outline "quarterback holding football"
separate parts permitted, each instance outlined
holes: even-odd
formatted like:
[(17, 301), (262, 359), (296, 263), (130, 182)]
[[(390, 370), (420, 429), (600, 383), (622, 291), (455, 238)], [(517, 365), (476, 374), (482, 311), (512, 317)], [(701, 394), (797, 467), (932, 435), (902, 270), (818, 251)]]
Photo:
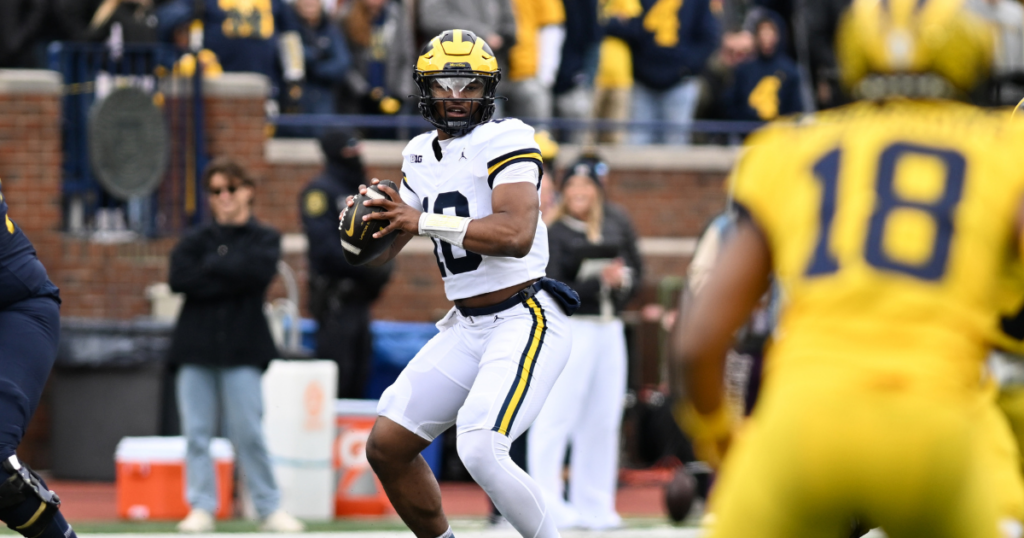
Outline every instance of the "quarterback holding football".
[(339, 218), (343, 243), (353, 263), (384, 263), (394, 257), (414, 235), (430, 236), (448, 299), (456, 305), (437, 325), (441, 332), (428, 342), (380, 398), (378, 418), (367, 443), (366, 454), (398, 514), (419, 538), (449, 537), (453, 534), (441, 506), (440, 489), (420, 452), (438, 435), (456, 424), (458, 452), (468, 470), (519, 534), (533, 538), (549, 538), (559, 536), (535, 482), (509, 459), (509, 446), (533, 422), (568, 358), (571, 346), (567, 317), (578, 307), (578, 296), (566, 285), (544, 277), (548, 259), (547, 231), (539, 213), (541, 156), (531, 127), (516, 119), (491, 120), (500, 72), (493, 53), (485, 41), (467, 30), (449, 30), (432, 39), (419, 57), (413, 76), (421, 92), (419, 110), (437, 129), (413, 138), (403, 152), (402, 176), (398, 191), (385, 181), (362, 187)]

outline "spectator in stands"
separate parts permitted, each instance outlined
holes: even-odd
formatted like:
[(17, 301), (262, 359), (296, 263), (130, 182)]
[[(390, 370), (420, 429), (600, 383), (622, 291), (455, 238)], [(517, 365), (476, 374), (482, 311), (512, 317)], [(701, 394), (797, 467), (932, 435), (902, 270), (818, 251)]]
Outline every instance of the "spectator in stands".
[(48, 4), (47, 0), (5, 0), (0, 3), (0, 67), (13, 68), (36, 68), (42, 65), (36, 49), (36, 42), (46, 16)]
[(338, 214), (345, 209), (346, 197), (357, 192), (359, 185), (368, 183), (361, 158), (361, 143), (354, 132), (346, 130), (328, 132), (319, 140), (327, 162), (323, 173), (309, 183), (300, 195), (300, 208), (303, 227), (308, 239), (310, 299), (309, 310), (319, 323), (316, 356), (338, 362), (338, 398), (363, 398), (372, 357), (372, 345), (370, 329), (370, 308), (389, 280), (393, 264), (389, 263), (382, 267), (352, 266), (346, 260), (338, 235)]
[(87, 39), (90, 24), (97, 10), (104, 0), (49, 0), (51, 21), (55, 28), (51, 29), (52, 33), (49, 37), (59, 40), (70, 41), (79, 41)]
[(540, 207), (541, 217), (548, 226), (554, 222), (558, 200), (557, 184), (554, 180), (555, 163), (560, 149), (559, 145), (546, 130), (537, 131), (534, 137), (540, 150), (542, 159), (542, 172), (540, 188)]
[[(235, 0), (231, 2), (223, 2), (216, 0), (202, 0), (203, 13), (196, 13), (196, 0), (170, 0), (160, 8), (161, 13), (174, 14), (174, 19), (160, 19), (159, 24), (163, 27), (173, 28), (200, 15), (203, 23), (203, 46), (214, 52), (225, 72), (255, 72), (268, 76), (272, 85), (272, 99), (276, 99), (282, 80), (277, 37), (284, 32), (296, 30), (297, 24), (293, 11), (287, 8), (283, 0)], [(161, 30), (162, 35), (171, 34)]]
[[(558, 528), (579, 527), (597, 530), (621, 526), (621, 519), (615, 509), (620, 427), (626, 390), (627, 355), (624, 326), (619, 314), (636, 291), (641, 280), (642, 265), (633, 224), (623, 209), (605, 201), (603, 186), (607, 178), (608, 166), (594, 156), (585, 156), (567, 168), (562, 185), (562, 200), (548, 234), (550, 258), (547, 268), (547, 276), (567, 283), (580, 294), (581, 308), (570, 320), (573, 343), (570, 358), (528, 433), (528, 470), (542, 490), (550, 514)], [(570, 443), (568, 495), (564, 491), (562, 470)]]
[[(553, 88), (554, 96), (554, 113), (559, 117), (582, 120), (592, 117), (594, 99), (593, 92), (593, 81), (597, 64), (598, 49), (603, 35), (603, 31), (598, 21), (598, 0), (564, 0), (566, 33), (557, 74)], [(578, 142), (583, 141), (584, 133), (582, 129), (562, 138)]]
[(411, 0), (349, 0), (339, 14), (340, 23), (353, 56), (353, 68), (348, 71), (346, 83), (339, 87), (339, 111), (343, 113), (392, 115), (400, 112), (404, 106), (410, 111), (414, 109), (414, 100), (405, 105), (408, 96), (418, 92), (408, 71), (410, 66), (415, 64), (416, 51), (414, 13)]
[(508, 59), (509, 49), (516, 44), (516, 23), (510, 0), (418, 0), (419, 28), (423, 35), (434, 36), (450, 29), (463, 29), (471, 31), (485, 40), (495, 54), (503, 74), (508, 73)]
[[(735, 70), (737, 66), (749, 60), (754, 54), (755, 47), (753, 34), (746, 29), (723, 33), (721, 47), (709, 60), (708, 65), (703, 77), (707, 91), (698, 110), (698, 117), (717, 120), (729, 119), (729, 104), (726, 99), (734, 85)], [(724, 133), (706, 133), (702, 138), (703, 142), (717, 144), (739, 144), (742, 139), (738, 134)]]
[[(327, 19), (321, 0), (296, 0), (292, 6), (297, 20), (297, 29), (302, 44), (304, 64), (304, 79), (287, 85), (288, 95), (282, 97), (282, 110), (287, 113), (320, 114), (332, 114), (336, 112), (335, 101), (335, 88), (344, 81), (351, 64), (351, 57), (344, 38), (338, 28)], [(322, 129), (311, 127), (281, 127), (277, 133), (282, 136), (317, 137)]]
[(796, 113), (803, 110), (800, 93), (800, 76), (795, 63), (784, 52), (785, 24), (779, 15), (766, 9), (761, 8), (753, 12), (756, 56), (736, 67), (732, 87), (726, 91), (724, 98), (727, 117), (735, 120), (758, 121), (770, 121), (781, 115)]
[(91, 41), (111, 41), (112, 48), (124, 43), (155, 43), (158, 39), (158, 20), (152, 0), (104, 0), (95, 11), (84, 34), (85, 39)]
[(846, 103), (846, 98), (840, 88), (838, 80), (838, 67), (836, 62), (834, 46), (838, 21), (841, 15), (850, 4), (850, 0), (817, 0), (813, 2), (805, 2), (799, 10), (806, 28), (807, 42), (806, 47), (814, 98), (818, 109), (830, 108)]
[(171, 253), (169, 279), (172, 290), (186, 296), (174, 333), (168, 360), (179, 367), (176, 380), (177, 398), (183, 433), (187, 440), (186, 465), (186, 496), (192, 511), (177, 525), (180, 532), (205, 533), (214, 531), (213, 515), (218, 507), (214, 466), (208, 449), (220, 422), (232, 443), (265, 531), (301, 532), (305, 525), (279, 508), (280, 493), (275, 483), (261, 425), (262, 411), (261, 374), (277, 354), (263, 310), (267, 288), (274, 277), (280, 255), (280, 233), (257, 222), (251, 215), (255, 186), (241, 165), (224, 158), (211, 161), (202, 176), (214, 221), (187, 232)]
[(516, 24), (516, 44), (509, 49), (509, 69), (505, 77), (505, 92), (509, 99), (507, 114), (513, 117), (528, 119), (549, 119), (552, 114), (552, 90), (559, 65), (562, 48), (565, 37), (565, 11), (561, 0), (511, 0)]
[[(631, 100), (633, 121), (651, 121), (663, 120), (678, 125), (692, 122), (702, 87), (698, 75), (702, 72), (709, 57), (719, 44), (719, 23), (709, 10), (709, 0), (689, 0), (685, 2), (671, 2), (655, 0), (642, 0), (643, 12), (638, 16), (630, 19), (612, 18), (607, 25), (607, 33), (626, 40), (632, 52), (634, 83)], [(676, 126), (667, 132), (647, 127), (634, 129), (630, 141), (634, 144), (648, 144), (658, 142), (685, 144), (690, 143), (690, 126)]]
[[(598, 67), (594, 83), (595, 87), (594, 104), (594, 116), (599, 119), (623, 121), (630, 119), (630, 107), (631, 91), (634, 83), (632, 59), (629, 44), (621, 38), (613, 36), (605, 36), (600, 45)], [(602, 18), (606, 21), (613, 18), (624, 19), (631, 19), (639, 16), (643, 9), (639, 0), (606, 0), (602, 5)], [(624, 131), (615, 130), (599, 132), (598, 141), (606, 143), (620, 143), (624, 135)]]
[(968, 6), (990, 24), (996, 37), (996, 43), (993, 73), (997, 79), (1011, 79), (1006, 81), (1001, 81), (997, 105), (1014, 105), (1024, 97), (1024, 44), (1024, 9), (1020, 2), (1011, 0), (968, 0)]

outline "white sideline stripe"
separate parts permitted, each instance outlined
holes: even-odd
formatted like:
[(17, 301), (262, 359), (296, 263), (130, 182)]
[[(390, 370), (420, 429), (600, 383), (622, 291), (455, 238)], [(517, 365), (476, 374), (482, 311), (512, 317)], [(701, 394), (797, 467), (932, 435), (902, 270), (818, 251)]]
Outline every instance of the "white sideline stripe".
[[(696, 237), (645, 237), (638, 240), (638, 249), (641, 255), (649, 257), (687, 257), (692, 256), (695, 250), (697, 241)], [(305, 254), (308, 249), (307, 237), (301, 233), (289, 233), (282, 236), (281, 246), (283, 254)], [(431, 254), (434, 249), (434, 243), (426, 236), (415, 236), (406, 246), (400, 254)]]

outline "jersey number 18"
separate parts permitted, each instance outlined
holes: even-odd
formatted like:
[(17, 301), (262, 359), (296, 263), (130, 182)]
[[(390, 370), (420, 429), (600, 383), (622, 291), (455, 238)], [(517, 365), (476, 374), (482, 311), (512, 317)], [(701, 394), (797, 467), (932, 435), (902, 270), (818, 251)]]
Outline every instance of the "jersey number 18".
[[(876, 201), (870, 221), (864, 252), (865, 261), (877, 269), (903, 273), (923, 280), (934, 281), (941, 279), (944, 273), (953, 232), (953, 212), (962, 195), (966, 163), (963, 155), (955, 151), (902, 142), (897, 142), (886, 147), (880, 155), (875, 183)], [(829, 238), (836, 209), (839, 173), (843, 150), (837, 147), (820, 159), (813, 168), (814, 177), (821, 183), (823, 192), (820, 210), (820, 230), (812, 258), (805, 271), (805, 276), (817, 276), (831, 274), (839, 270), (839, 263), (829, 247)], [(908, 263), (895, 258), (884, 250), (883, 239), (889, 215), (896, 209), (919, 211), (934, 221), (936, 230), (929, 256), (920, 263)], [(931, 202), (922, 202), (901, 197), (895, 190), (894, 181), (897, 165), (902, 158), (915, 155), (933, 158), (942, 164), (945, 174), (942, 196)]]

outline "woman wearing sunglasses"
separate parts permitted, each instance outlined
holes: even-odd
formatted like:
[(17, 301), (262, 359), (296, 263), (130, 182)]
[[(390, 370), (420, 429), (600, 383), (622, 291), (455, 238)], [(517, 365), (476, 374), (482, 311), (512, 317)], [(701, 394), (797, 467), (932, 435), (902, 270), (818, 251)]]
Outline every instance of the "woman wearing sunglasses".
[(172, 290), (185, 294), (185, 302), (176, 327), (170, 353), (170, 363), (177, 365), (176, 390), (182, 430), (187, 439), (186, 468), (186, 495), (192, 511), (178, 526), (179, 532), (213, 532), (217, 502), (214, 466), (208, 448), (220, 422), (234, 447), (264, 531), (301, 532), (305, 525), (279, 508), (280, 495), (272, 473), (261, 424), (262, 411), (261, 374), (277, 353), (263, 311), (266, 291), (275, 273), (280, 254), (280, 233), (256, 221), (251, 213), (255, 185), (241, 166), (228, 159), (216, 159), (204, 171), (204, 183), (213, 220), (187, 233), (172, 252), (169, 279)]

